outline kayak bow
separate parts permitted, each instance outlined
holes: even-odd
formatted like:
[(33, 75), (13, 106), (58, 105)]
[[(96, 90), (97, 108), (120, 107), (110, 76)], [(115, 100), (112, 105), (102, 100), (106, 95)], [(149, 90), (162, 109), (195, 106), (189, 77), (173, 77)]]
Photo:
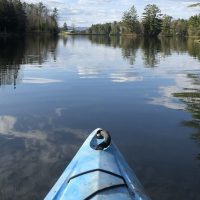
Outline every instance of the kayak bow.
[(139, 181), (132, 171), (123, 157), (115, 145), (111, 140), (109, 133), (101, 129), (96, 129), (91, 133), (61, 176), (45, 198), (45, 200), (75, 200), (98, 199), (115, 200), (119, 199), (126, 200), (130, 199), (137, 200), (151, 200), (146, 195)]

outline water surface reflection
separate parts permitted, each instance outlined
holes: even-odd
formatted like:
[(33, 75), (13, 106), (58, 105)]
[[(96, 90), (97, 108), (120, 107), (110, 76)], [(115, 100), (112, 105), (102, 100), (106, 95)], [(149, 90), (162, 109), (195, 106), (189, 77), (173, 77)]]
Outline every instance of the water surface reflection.
[(32, 36), (25, 38), (0, 38), (0, 86), (5, 85), (12, 85), (16, 86), (16, 83), (23, 79), (22, 77), (23, 77), (22, 73), (20, 70), (21, 66), (27, 64), (35, 64), (38, 66), (40, 66), (51, 57), (55, 60), (56, 60), (56, 48), (58, 40), (59, 39), (45, 36), (37, 36), (32, 35)]
[(0, 137), (1, 151), (0, 160), (1, 164), (0, 169), (1, 176), (0, 177), (0, 195), (1, 199), (28, 199), (40, 199), (47, 192), (47, 188), (55, 182), (58, 174), (61, 173), (61, 169), (64, 168), (66, 162), (70, 161), (80, 145), (86, 137), (86, 132), (82, 130), (68, 128), (56, 123), (57, 117), (56, 119), (57, 114), (55, 112), (55, 116), (51, 115), (50, 117), (40, 115), (38, 116), (29, 116), (18, 118), (14, 116), (0, 116)]
[(196, 45), (193, 39), (174, 38), (150, 39), (117, 37), (87, 36), (83, 37), (79, 36), (60, 38), (54, 38), (34, 36), (30, 36), (22, 41), (18, 39), (0, 39), (0, 60), (0, 163), (0, 199), (19, 199), (40, 199), (44, 197), (87, 136), (94, 128), (101, 127), (107, 129), (111, 132), (113, 138), (148, 192), (153, 199), (200, 199), (199, 187), (200, 181), (199, 156), (200, 138), (200, 97), (199, 93), (200, 89), (200, 46)]

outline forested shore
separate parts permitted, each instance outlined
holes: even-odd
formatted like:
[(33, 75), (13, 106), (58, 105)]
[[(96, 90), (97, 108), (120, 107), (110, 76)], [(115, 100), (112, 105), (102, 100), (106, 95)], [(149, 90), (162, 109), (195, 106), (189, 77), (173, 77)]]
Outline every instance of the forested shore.
[[(139, 19), (136, 8), (133, 6), (128, 10), (123, 13), (122, 19), (118, 22), (116, 21), (108, 23), (100, 24), (94, 24), (86, 30), (82, 31), (75, 31), (71, 31), (72, 34), (80, 34), (103, 35), (129, 35), (152, 36), (152, 37), (160, 35), (169, 37), (174, 36), (182, 36), (180, 37), (195, 36), (200, 37), (200, 14), (192, 16), (188, 19), (174, 19), (170, 16), (162, 13), (160, 9), (157, 5), (153, 4), (148, 4), (144, 9), (141, 19)], [(56, 34), (60, 31), (63, 32), (67, 32), (67, 26), (65, 22), (63, 28), (59, 29), (58, 24), (58, 11), (55, 7), (53, 10), (49, 10), (42, 2), (35, 4), (26, 3), (19, 0), (0, 0), (0, 36), (9, 35), (18, 35), (22, 33), (32, 33), (32, 32)], [(200, 4), (194, 4), (189, 7), (200, 6)]]
[[(116, 21), (111, 23), (99, 24), (94, 24), (84, 33), (88, 34), (115, 35), (132, 35), (155, 36), (168, 36), (166, 37), (175, 36), (179, 36), (183, 37), (192, 36), (200, 36), (200, 14), (192, 16), (188, 19), (174, 19), (170, 16), (162, 13), (158, 6), (154, 4), (148, 4), (144, 9), (141, 19), (139, 19), (136, 8), (133, 5), (128, 11), (124, 12), (122, 19), (118, 22)], [(196, 6), (200, 6), (199, 4), (195, 4), (190, 6), (191, 7)]]
[(55, 7), (51, 12), (41, 1), (37, 4), (31, 4), (23, 2), (19, 0), (0, 0), (0, 35), (14, 35), (12, 34), (18, 35), (22, 33), (39, 32), (43, 32), (53, 34), (57, 34), (58, 32), (58, 22), (57, 24), (58, 11)]

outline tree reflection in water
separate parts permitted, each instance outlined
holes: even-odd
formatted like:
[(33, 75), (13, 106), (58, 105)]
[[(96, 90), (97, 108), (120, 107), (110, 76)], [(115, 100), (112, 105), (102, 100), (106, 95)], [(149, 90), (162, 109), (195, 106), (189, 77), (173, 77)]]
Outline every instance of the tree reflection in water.
[(53, 38), (49, 36), (36, 36), (32, 35), (25, 38), (20, 38), (16, 37), (12, 38), (0, 38), (0, 86), (5, 85), (14, 85), (14, 89), (15, 88), (17, 83), (21, 80), (23, 76), (21, 71), (20, 70), (21, 66), (25, 64), (33, 64), (42, 65), (47, 59), (49, 55), (53, 57), (54, 60), (56, 60), (56, 50), (58, 38)]
[[(144, 63), (144, 67), (156, 67), (160, 62), (160, 60), (173, 54), (174, 52), (178, 54), (182, 54), (187, 53), (191, 56), (195, 58), (200, 60), (200, 44), (196, 43), (194, 38), (182, 38), (178, 37), (170, 38), (172, 37), (158, 38), (151, 38), (119, 37), (110, 37), (100, 36), (102, 37), (96, 36), (89, 37), (92, 43), (100, 44), (108, 46), (117, 47), (122, 49), (122, 58), (129, 60), (130, 65), (134, 65), (136, 58), (138, 49), (141, 49), (143, 56), (142, 56)], [(181, 100), (186, 106), (187, 111), (192, 114), (193, 120), (182, 123), (187, 126), (192, 127), (196, 129), (196, 133), (193, 134), (192, 138), (196, 140), (200, 144), (200, 74), (188, 74), (186, 79), (191, 79), (190, 84), (190, 88), (182, 88), (183, 91), (173, 93), (172, 96), (177, 98)], [(198, 157), (200, 160), (200, 153)]]
[[(183, 91), (181, 92), (174, 93), (173, 96), (176, 97), (182, 101), (186, 106), (186, 110), (192, 114), (192, 120), (188, 121), (184, 121), (183, 124), (186, 126), (194, 128), (196, 130), (194, 134), (192, 135), (192, 139), (196, 140), (199, 145), (200, 145), (200, 74), (188, 74), (188, 79), (191, 79), (192, 83), (195, 86), (191, 89), (192, 88), (183, 88)], [(197, 158), (200, 159), (200, 152)]]
[(128, 59), (130, 64), (134, 65), (137, 54), (135, 53), (140, 49), (141, 49), (143, 54), (143, 59), (145, 68), (146, 67), (156, 67), (160, 62), (161, 58), (168, 56), (169, 56), (174, 52), (178, 53), (179, 54), (188, 52), (190, 56), (200, 59), (200, 45), (196, 43), (195, 44), (195, 39), (191, 38), (187, 39), (187, 38), (176, 37), (170, 38), (172, 37), (150, 38), (125, 37), (115, 37), (111, 36), (111, 37), (106, 36), (92, 35), (93, 36), (89, 36), (89, 39), (92, 43), (99, 44), (106, 46), (110, 46), (116, 48), (118, 48), (117, 47), (122, 49), (122, 54), (123, 58)]
[[(186, 127), (180, 125), (183, 114), (188, 117), (185, 111), (176, 111), (182, 108), (192, 115), (193, 119), (183, 122), (184, 125), (195, 129), (192, 137), (200, 144), (200, 77), (197, 59), (200, 59), (199, 47), (193, 39), (173, 38), (148, 39), (128, 37), (80, 36), (61, 38), (59, 44), (57, 38), (52, 38), (40, 36), (29, 36), (23, 40), (10, 38), (0, 40), (0, 85), (15, 85), (22, 80), (25, 85), (14, 93), (6, 95), (2, 92), (0, 123), (0, 144), (1, 148), (0, 155), (0, 199), (12, 199), (14, 192), (16, 199), (41, 199), (55, 182), (68, 162), (69, 162), (88, 134), (87, 128), (96, 125), (100, 121), (112, 129), (116, 128), (116, 122), (125, 127), (127, 132), (133, 131), (131, 123), (136, 122), (136, 132), (141, 133), (141, 141), (143, 145), (135, 139), (135, 135), (126, 138), (130, 141), (129, 146), (122, 141), (127, 156), (134, 166), (135, 159), (130, 149), (137, 143), (135, 150), (137, 159), (141, 161), (142, 165), (141, 176), (149, 175), (145, 177), (147, 189), (149, 188), (158, 200), (162, 194), (163, 199), (169, 199), (175, 195), (183, 199), (200, 199), (198, 190), (199, 182), (198, 175), (199, 169), (193, 168), (196, 163), (193, 159), (198, 151), (193, 141), (187, 147), (192, 149), (187, 156), (182, 155), (182, 150), (177, 147), (176, 138), (184, 139), (184, 144), (188, 142)], [(161, 114), (166, 119), (170, 118), (170, 124), (175, 118), (175, 124), (168, 128), (165, 120), (160, 121), (159, 127), (148, 120), (155, 114), (159, 119)], [(56, 83), (60, 80), (64, 82), (52, 85), (48, 84), (42, 85), (26, 84), (32, 82), (54, 81)], [(178, 104), (182, 101), (182, 107), (170, 105), (174, 100)], [(103, 91), (107, 98), (99, 98), (99, 91)], [(159, 100), (153, 105), (148, 102), (155, 97)], [(168, 141), (163, 149), (163, 138), (165, 134)], [(145, 142), (147, 131), (152, 141)], [(43, 67), (42, 71), (34, 70), (33, 67)], [(147, 129), (143, 123), (151, 126), (152, 130)], [(95, 75), (95, 79), (88, 78), (90, 74)], [(177, 151), (173, 157), (171, 149)], [(57, 56), (57, 46), (59, 51), (59, 60)], [(179, 131), (178, 138), (173, 136)], [(59, 61), (52, 64), (52, 59)], [(31, 71), (24, 69), (31, 66)], [(170, 109), (175, 109), (176, 116)], [(159, 133), (165, 128), (163, 135)], [(160, 108), (161, 105), (169, 109)], [(154, 157), (158, 148), (158, 154)], [(181, 166), (175, 169), (176, 165)]]
[[(22, 79), (23, 75), (21, 71), (20, 72), (20, 67), (25, 64), (28, 64), (40, 66), (47, 60), (49, 55), (56, 61), (56, 47), (57, 49), (58, 38), (53, 38), (49, 36), (43, 36), (31, 35), (24, 39), (18, 38), (1, 38), (0, 41), (0, 86), (5, 85), (14, 85)], [(187, 52), (195, 58), (200, 59), (200, 55), (199, 51), (200, 45), (195, 43), (194, 39), (178, 38), (159, 38), (161, 39), (126, 37), (113, 37), (97, 36), (93, 35), (88, 37), (91, 42), (97, 44), (105, 46), (110, 46), (114, 48), (121, 48), (121, 53), (123, 58), (128, 60), (130, 65), (134, 65), (137, 57), (138, 50), (142, 50), (142, 58), (144, 62), (144, 67), (155, 67), (159, 64), (161, 59), (165, 57), (169, 56), (174, 52), (178, 53), (183, 53)], [(68, 38), (62, 38), (64, 46), (66, 46)], [(73, 41), (76, 38), (72, 37)]]

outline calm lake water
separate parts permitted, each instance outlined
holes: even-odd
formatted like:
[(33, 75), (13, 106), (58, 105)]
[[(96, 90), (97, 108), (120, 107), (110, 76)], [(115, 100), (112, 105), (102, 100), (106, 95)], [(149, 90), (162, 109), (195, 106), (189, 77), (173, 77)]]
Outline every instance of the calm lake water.
[(156, 39), (108, 38), (97, 36), (92, 37), (82, 36), (59, 38), (35, 37), (24, 39), (0, 39), (0, 199), (4, 200), (15, 199), (42, 199), (53, 185), (91, 131), (99, 126), (109, 131), (113, 139), (142, 183), (146, 191), (153, 200), (200, 200), (200, 45), (195, 43), (193, 39), (182, 39), (174, 38)]

